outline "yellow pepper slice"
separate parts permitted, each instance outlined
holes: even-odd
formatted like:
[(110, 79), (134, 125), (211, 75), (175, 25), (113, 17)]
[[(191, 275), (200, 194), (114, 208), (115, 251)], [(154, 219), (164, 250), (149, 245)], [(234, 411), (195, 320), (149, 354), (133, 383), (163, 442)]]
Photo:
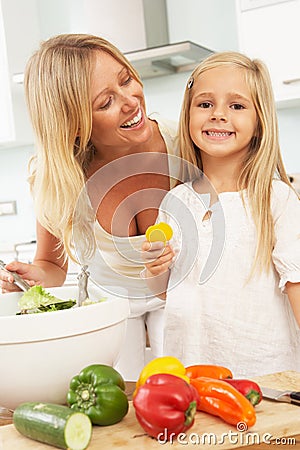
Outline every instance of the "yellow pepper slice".
[(149, 242), (152, 242), (161, 241), (165, 243), (171, 239), (173, 235), (173, 231), (171, 227), (171, 226), (166, 223), (162, 222), (158, 223), (158, 224), (148, 227), (145, 234), (146, 238)]

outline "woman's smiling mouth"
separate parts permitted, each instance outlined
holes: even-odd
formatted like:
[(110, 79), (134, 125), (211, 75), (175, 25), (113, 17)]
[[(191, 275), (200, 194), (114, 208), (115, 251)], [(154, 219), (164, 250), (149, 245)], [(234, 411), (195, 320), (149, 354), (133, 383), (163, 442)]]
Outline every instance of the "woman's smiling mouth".
[(139, 110), (135, 117), (131, 120), (126, 122), (121, 125), (121, 128), (129, 128), (133, 127), (137, 125), (141, 122), (142, 116), (142, 111), (140, 108)]

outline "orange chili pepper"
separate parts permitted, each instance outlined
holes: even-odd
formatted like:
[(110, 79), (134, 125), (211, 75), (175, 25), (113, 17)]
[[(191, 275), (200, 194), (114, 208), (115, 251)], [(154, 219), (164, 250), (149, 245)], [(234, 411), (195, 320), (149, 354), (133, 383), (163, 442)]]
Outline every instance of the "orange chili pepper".
[(203, 365), (199, 364), (201, 365), (195, 365), (186, 367), (186, 374), (190, 379), (201, 377), (207, 377), (219, 379), (224, 379), (233, 378), (233, 374), (232, 373), (228, 368), (222, 366), (214, 365)]
[(197, 410), (205, 412), (219, 417), (229, 424), (236, 425), (240, 422), (244, 422), (248, 427), (252, 427), (256, 421), (256, 414), (253, 406), (248, 399), (235, 388), (225, 381), (206, 377), (199, 377), (191, 379), (191, 383), (197, 390), (200, 398)]

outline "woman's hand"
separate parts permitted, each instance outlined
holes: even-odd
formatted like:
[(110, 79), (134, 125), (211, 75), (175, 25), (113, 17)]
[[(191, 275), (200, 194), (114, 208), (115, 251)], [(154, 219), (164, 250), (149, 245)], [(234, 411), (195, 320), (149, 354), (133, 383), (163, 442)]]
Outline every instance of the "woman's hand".
[(164, 243), (159, 241), (150, 243), (149, 241), (145, 241), (142, 246), (142, 253), (144, 261), (145, 266), (148, 272), (153, 276), (157, 276), (162, 274), (168, 271), (175, 255), (175, 254), (172, 248), (169, 244), (164, 245)]
[[(45, 271), (41, 268), (33, 264), (23, 263), (18, 261), (14, 261), (6, 265), (7, 270), (18, 273), (30, 286), (37, 285), (43, 285), (42, 281), (45, 277)], [(17, 291), (21, 291), (14, 283), (14, 278), (12, 274), (10, 274), (4, 270), (0, 270), (0, 282), (2, 290), (2, 293), (7, 293)]]

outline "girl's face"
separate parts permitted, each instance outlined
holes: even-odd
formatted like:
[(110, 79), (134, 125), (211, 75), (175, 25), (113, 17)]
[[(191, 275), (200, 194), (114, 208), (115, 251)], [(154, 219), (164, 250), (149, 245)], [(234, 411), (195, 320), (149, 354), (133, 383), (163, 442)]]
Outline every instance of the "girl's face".
[(225, 158), (229, 161), (234, 160), (241, 161), (248, 152), (250, 142), (255, 133), (257, 122), (257, 116), (250, 92), (245, 80), (244, 69), (229, 67), (219, 67), (207, 70), (203, 73), (195, 80), (193, 88), (193, 95), (190, 108), (190, 116), (189, 129), (192, 140), (200, 150), (203, 163), (213, 158)]
[(92, 73), (91, 84), (92, 112), (92, 129), (91, 140), (96, 149), (102, 153), (112, 152), (117, 149), (131, 148), (131, 147), (146, 141), (151, 137), (152, 130), (145, 114), (145, 103), (142, 86), (133, 78), (126, 67), (121, 64), (110, 55), (102, 51), (100, 51), (95, 54), (95, 62), (94, 69)]

